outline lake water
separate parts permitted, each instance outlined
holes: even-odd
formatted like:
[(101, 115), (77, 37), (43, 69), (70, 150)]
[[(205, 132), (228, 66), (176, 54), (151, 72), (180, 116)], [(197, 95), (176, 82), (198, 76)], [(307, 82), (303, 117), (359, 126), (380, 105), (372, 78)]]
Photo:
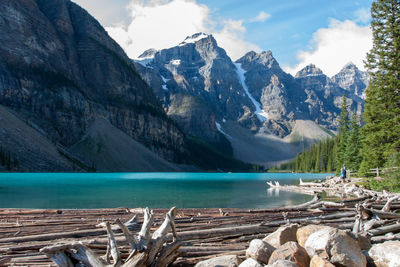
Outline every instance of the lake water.
[(103, 208), (126, 207), (132, 208), (136, 207), (167, 208), (174, 206), (181, 208), (262, 208), (274, 207), (297, 204), (311, 200), (311, 196), (268, 189), (266, 181), (277, 180), (282, 184), (294, 184), (301, 178), (305, 180), (325, 178), (328, 174), (259, 173), (0, 173), (0, 208)]

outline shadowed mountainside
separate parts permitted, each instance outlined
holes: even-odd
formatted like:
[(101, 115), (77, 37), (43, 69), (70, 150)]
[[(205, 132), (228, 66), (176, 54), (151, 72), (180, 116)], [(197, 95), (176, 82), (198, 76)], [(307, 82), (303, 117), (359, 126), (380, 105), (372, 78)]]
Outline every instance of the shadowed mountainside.
[[(95, 155), (91, 149), (74, 156), (74, 148), (96, 125), (96, 118), (101, 118), (114, 130), (148, 147), (153, 154), (149, 163), (160, 157), (173, 162), (181, 162), (184, 151), (184, 135), (166, 115), (159, 102), (150, 88), (137, 73), (133, 64), (116, 42), (110, 38), (101, 25), (83, 9), (68, 0), (26, 0), (18, 1), (6, 0), (0, 2), (0, 104), (11, 110), (16, 115), (10, 125), (18, 125), (24, 123), (33, 127), (42, 135), (41, 139), (48, 139), (47, 144), (51, 149), (45, 149), (54, 160), (54, 164), (45, 157), (39, 157), (31, 164), (21, 160), (21, 170), (66, 170), (71, 169), (77, 157), (84, 164), (90, 166)], [(0, 142), (22, 159), (27, 149), (20, 151), (7, 142), (7, 135)], [(42, 142), (27, 136), (26, 142), (39, 147)], [(138, 170), (129, 164), (117, 170), (131, 171)], [(58, 147), (65, 152), (64, 157), (53, 148)], [(124, 140), (113, 140), (120, 146), (124, 146)], [(14, 133), (13, 137), (23, 139), (23, 134)], [(131, 153), (135, 152), (136, 147), (132, 146)], [(115, 168), (105, 168), (110, 171)]]

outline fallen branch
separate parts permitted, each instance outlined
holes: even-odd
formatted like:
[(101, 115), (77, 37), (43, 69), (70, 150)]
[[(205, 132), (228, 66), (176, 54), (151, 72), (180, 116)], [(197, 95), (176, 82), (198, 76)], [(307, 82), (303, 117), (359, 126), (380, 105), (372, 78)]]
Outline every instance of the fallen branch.
[(319, 187), (317, 186), (322, 186), (322, 185), (321, 183), (309, 182), (303, 182), (303, 181), (300, 177), (299, 181), (300, 179), (299, 185), (302, 186), (315, 186)]
[(8, 258), (0, 258), (0, 264), (4, 264), (10, 261), (10, 259)]
[(396, 233), (400, 231), (400, 224), (391, 224), (393, 225), (388, 225), (384, 226), (374, 229), (369, 230), (368, 233), (373, 236), (383, 235), (384, 234), (389, 233), (391, 232)]
[(400, 196), (396, 195), (397, 196), (393, 196), (389, 198), (388, 199), (386, 203), (382, 209), (383, 212), (390, 212), (391, 206), (392, 203), (397, 200), (400, 199)]
[(398, 240), (396, 241), (400, 240), (400, 234), (397, 234), (393, 235), (389, 235), (379, 236), (375, 236), (371, 237), (371, 242), (374, 243), (381, 243), (387, 241), (393, 241)]

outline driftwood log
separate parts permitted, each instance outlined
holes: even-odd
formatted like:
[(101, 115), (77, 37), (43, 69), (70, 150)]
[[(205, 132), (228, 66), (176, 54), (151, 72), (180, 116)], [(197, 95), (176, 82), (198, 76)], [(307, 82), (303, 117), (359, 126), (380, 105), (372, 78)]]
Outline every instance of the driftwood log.
[[(60, 267), (86, 266), (91, 267), (113, 266), (134, 267), (147, 266), (162, 267), (166, 266), (175, 260), (179, 255), (178, 249), (182, 243), (177, 238), (174, 221), (178, 211), (173, 206), (167, 214), (164, 221), (158, 229), (151, 235), (150, 231), (153, 223), (153, 212), (146, 208), (144, 214), (144, 221), (140, 231), (136, 237), (130, 232), (127, 226), (118, 219), (114, 223), (122, 232), (126, 242), (130, 248), (129, 255), (125, 261), (122, 260), (120, 251), (116, 240), (115, 235), (109, 222), (105, 223), (108, 238), (106, 254), (103, 257), (98, 255), (82, 242), (76, 242), (65, 244), (57, 244), (41, 248), (40, 252), (44, 254)], [(171, 229), (173, 238), (171, 243), (166, 243), (166, 236)]]

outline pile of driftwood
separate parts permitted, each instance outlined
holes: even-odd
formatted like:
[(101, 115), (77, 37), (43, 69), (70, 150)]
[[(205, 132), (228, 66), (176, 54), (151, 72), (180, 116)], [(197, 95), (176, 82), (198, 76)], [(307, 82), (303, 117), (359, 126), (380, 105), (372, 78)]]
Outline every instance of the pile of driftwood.
[[(40, 251), (48, 256), (54, 262), (59, 266), (68, 267), (72, 267), (77, 265), (102, 267), (103, 266), (123, 266), (127, 267), (140, 266), (154, 266), (165, 267), (175, 260), (179, 254), (176, 250), (180, 247), (181, 242), (176, 240), (175, 219), (177, 212), (175, 206), (167, 213), (164, 221), (158, 229), (150, 236), (150, 230), (154, 221), (153, 213), (146, 208), (144, 214), (144, 220), (141, 229), (136, 237), (131, 233), (128, 227), (135, 222), (135, 217), (130, 220), (127, 224), (124, 224), (117, 218), (114, 224), (121, 230), (126, 242), (129, 246), (129, 256), (123, 260), (113, 231), (110, 222), (106, 222), (102, 224), (106, 227), (108, 239), (107, 244), (107, 250), (104, 256), (100, 256), (92, 251), (89, 247), (80, 242), (53, 245), (42, 248)], [(173, 234), (173, 239), (171, 243), (165, 244), (167, 234), (170, 229)]]
[[(0, 265), (27, 266), (83, 266), (165, 266), (171, 263), (174, 266), (191, 266), (202, 260), (221, 255), (237, 255), (244, 258), (246, 250), (251, 240), (264, 237), (281, 226), (290, 223), (304, 225), (312, 223), (333, 226), (367, 236), (373, 244), (389, 240), (400, 240), (400, 226), (399, 222), (400, 216), (396, 211), (400, 208), (399, 195), (364, 191), (360, 197), (334, 201), (324, 201), (317, 195), (310, 201), (300, 205), (278, 208), (249, 210), (227, 209), (192, 209), (172, 210), (158, 209), (151, 211), (144, 209), (128, 209), (124, 208), (96, 210), (26, 210), (4, 209), (0, 210)], [(317, 187), (317, 185), (303, 184), (302, 187)]]

